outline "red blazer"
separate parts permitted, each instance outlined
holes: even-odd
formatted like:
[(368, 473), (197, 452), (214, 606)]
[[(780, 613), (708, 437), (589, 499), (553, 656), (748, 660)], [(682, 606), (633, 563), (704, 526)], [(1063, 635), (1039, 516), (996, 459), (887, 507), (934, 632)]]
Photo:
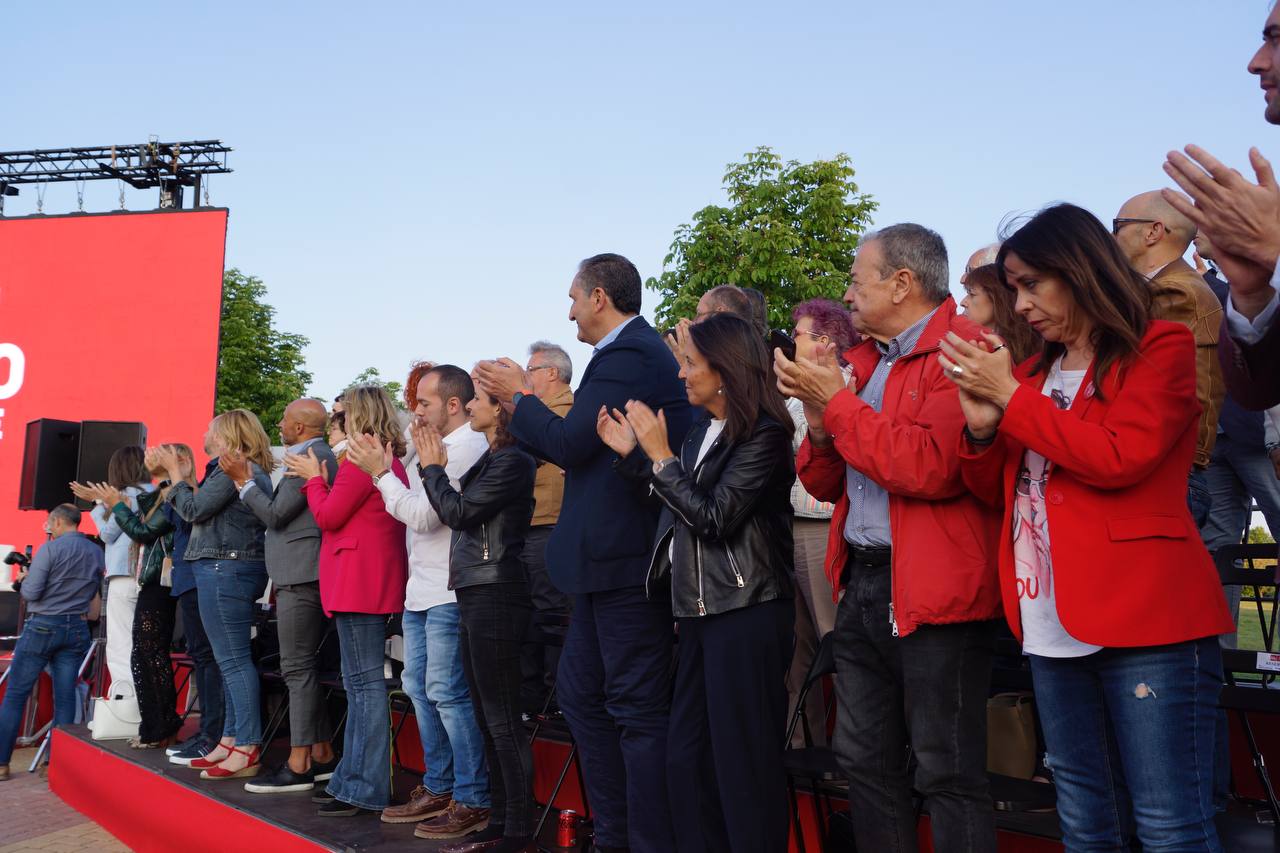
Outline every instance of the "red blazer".
[(1014, 565), (1012, 516), (1016, 481), (1027, 447), (1053, 462), (1045, 490), (1057, 608), (1065, 630), (1081, 642), (1110, 647), (1130, 647), (1171, 644), (1236, 630), (1217, 573), (1186, 505), (1187, 480), (1196, 446), (1199, 405), (1196, 395), (1195, 342), (1191, 332), (1182, 324), (1153, 320), (1141, 343), (1139, 354), (1122, 366), (1113, 365), (1100, 383), (1091, 365), (1069, 410), (1060, 410), (1042, 392), (1044, 375), (1031, 376), (1032, 358), (1014, 372), (1023, 384), (1011, 398), (992, 446), (978, 449), (960, 438), (963, 476), (973, 492), (1005, 508), (998, 557), (1005, 616), (1018, 639), (1022, 637)]
[[(408, 573), (405, 525), (387, 512), (382, 497), (369, 476), (351, 463), (342, 461), (331, 488), (322, 476), (311, 478), (303, 487), (310, 508), (322, 533), (319, 573), (321, 600), (326, 614), (341, 612), (389, 614), (403, 610)], [(399, 460), (393, 460), (392, 473), (407, 486), (407, 474)]]
[[(964, 489), (956, 446), (964, 424), (955, 385), (945, 378), (937, 360), (938, 342), (951, 328), (966, 339), (979, 338), (982, 329), (956, 313), (955, 301), (948, 297), (926, 326), (914, 350), (890, 368), (880, 413), (848, 390), (839, 391), (826, 408), (822, 424), (834, 440), (826, 447), (815, 447), (806, 435), (797, 456), (797, 470), (801, 482), (814, 498), (836, 503), (829, 534), (825, 571), (836, 591), (849, 549), (843, 532), (850, 505), (845, 484), (848, 465), (861, 471), (888, 491), (892, 543), (892, 603), (900, 635), (906, 635), (922, 624), (940, 624), (995, 619), (1000, 613), (1000, 593), (995, 567), (999, 513)], [(881, 356), (869, 338), (845, 353), (860, 389), (869, 378)]]

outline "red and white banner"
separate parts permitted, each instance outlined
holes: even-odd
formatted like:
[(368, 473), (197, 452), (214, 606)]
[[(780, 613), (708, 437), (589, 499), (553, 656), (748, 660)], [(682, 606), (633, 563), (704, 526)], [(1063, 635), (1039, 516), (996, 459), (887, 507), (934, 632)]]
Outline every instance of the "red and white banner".
[[(147, 425), (150, 444), (172, 441), (190, 443), (202, 465), (201, 441), (214, 407), (227, 210), (207, 210), (0, 218), (0, 542), (19, 547), (42, 542), (44, 513), (17, 510), (25, 425), (35, 419), (142, 421)], [(94, 525), (86, 520), (81, 529), (91, 533)]]

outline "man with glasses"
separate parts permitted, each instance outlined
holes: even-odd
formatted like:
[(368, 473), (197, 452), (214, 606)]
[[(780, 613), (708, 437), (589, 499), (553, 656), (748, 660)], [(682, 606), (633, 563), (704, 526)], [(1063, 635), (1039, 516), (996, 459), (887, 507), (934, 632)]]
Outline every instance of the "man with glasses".
[(1152, 296), (1152, 314), (1153, 318), (1182, 323), (1195, 335), (1197, 394), (1201, 407), (1197, 447), (1188, 484), (1188, 504), (1198, 528), (1203, 526), (1210, 514), (1211, 494), (1205, 474), (1216, 439), (1219, 415), (1226, 392), (1217, 355), (1218, 332), (1222, 319), (1222, 306), (1205, 281), (1183, 258), (1196, 234), (1196, 226), (1165, 200), (1159, 191), (1148, 191), (1135, 196), (1124, 203), (1112, 224), (1113, 235), (1132, 267), (1148, 281)]
[[(569, 613), (569, 598), (554, 586), (547, 571), (546, 554), (547, 543), (559, 517), (564, 493), (564, 470), (549, 462), (540, 459), (534, 485), (535, 508), (521, 557), (528, 577), (532, 602), (539, 619), (531, 620), (529, 636), (523, 650), (522, 671), (522, 707), (528, 712), (539, 712), (545, 703), (559, 665), (560, 647), (543, 644), (539, 638), (550, 633), (563, 635), (564, 631), (559, 625)], [(570, 357), (562, 347), (540, 340), (530, 346), (526, 370), (534, 395), (556, 415), (563, 419), (572, 408), (574, 397), (570, 384), (574, 375)]]

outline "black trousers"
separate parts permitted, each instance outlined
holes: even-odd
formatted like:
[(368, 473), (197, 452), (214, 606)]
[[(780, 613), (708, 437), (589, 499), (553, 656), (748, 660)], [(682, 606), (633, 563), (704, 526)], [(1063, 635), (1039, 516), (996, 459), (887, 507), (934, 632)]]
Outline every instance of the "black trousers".
[(717, 615), (679, 619), (679, 642), (666, 757), (668, 785), (677, 850), (681, 853), (774, 853), (787, 850), (789, 818), (783, 757), (788, 699), (785, 677), (792, 653), (795, 612), (793, 601), (785, 598)]
[[(547, 625), (539, 626), (531, 620), (522, 654), (522, 708), (531, 711), (541, 711), (554, 682), (559, 663), (565, 629)], [(553, 528), (552, 524), (529, 528), (521, 556), (526, 572), (534, 613), (562, 617), (568, 615), (570, 608), (568, 596), (558, 590), (551, 581), (546, 564), (546, 545)], [(559, 645), (545, 644), (541, 640), (545, 634), (558, 634), (562, 638)]]
[(917, 850), (916, 816), (912, 801), (912, 780), (908, 775), (908, 745), (918, 761), (913, 786), (924, 798), (931, 820), (934, 850), (988, 853), (996, 849), (994, 820), (986, 773), (986, 704), (989, 691), (995, 624), (991, 621), (921, 626), (907, 636), (893, 638), (889, 617), (891, 574), (886, 553), (882, 565), (850, 559), (846, 592), (837, 609), (835, 635), (837, 722), (834, 745), (841, 767), (850, 780), (849, 796), (858, 850), (909, 853)]
[(139, 739), (144, 742), (156, 742), (175, 735), (181, 726), (181, 719), (176, 712), (176, 693), (170, 654), (173, 640), (177, 602), (171, 595), (171, 589), (156, 583), (140, 588), (134, 615), (131, 666), (140, 712)]
[(459, 635), (462, 664), (483, 739), (489, 768), (491, 803), (490, 824), (503, 826), (506, 837), (530, 837), (535, 829), (533, 790), (533, 766), (530, 746), (522, 724), (519, 701), (521, 676), (520, 653), (532, 610), (527, 584), (521, 582), (478, 585), (456, 589), (460, 618)]
[(188, 652), (194, 664), (193, 676), (200, 704), (200, 733), (210, 745), (217, 743), (222, 736), (225, 716), (225, 703), (222, 675), (212, 652), (199, 610), (197, 589), (193, 588), (179, 595), (178, 601), (182, 611), (183, 627)]

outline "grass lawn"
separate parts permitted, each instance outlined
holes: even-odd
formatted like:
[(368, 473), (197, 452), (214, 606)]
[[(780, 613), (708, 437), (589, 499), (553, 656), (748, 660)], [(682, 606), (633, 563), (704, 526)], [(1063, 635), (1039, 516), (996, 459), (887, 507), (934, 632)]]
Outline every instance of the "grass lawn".
[[(1259, 618), (1258, 607), (1255, 603), (1241, 601), (1239, 615), (1238, 649), (1261, 650), (1265, 648)], [(1265, 601), (1262, 606), (1264, 618), (1269, 620), (1274, 604)]]

